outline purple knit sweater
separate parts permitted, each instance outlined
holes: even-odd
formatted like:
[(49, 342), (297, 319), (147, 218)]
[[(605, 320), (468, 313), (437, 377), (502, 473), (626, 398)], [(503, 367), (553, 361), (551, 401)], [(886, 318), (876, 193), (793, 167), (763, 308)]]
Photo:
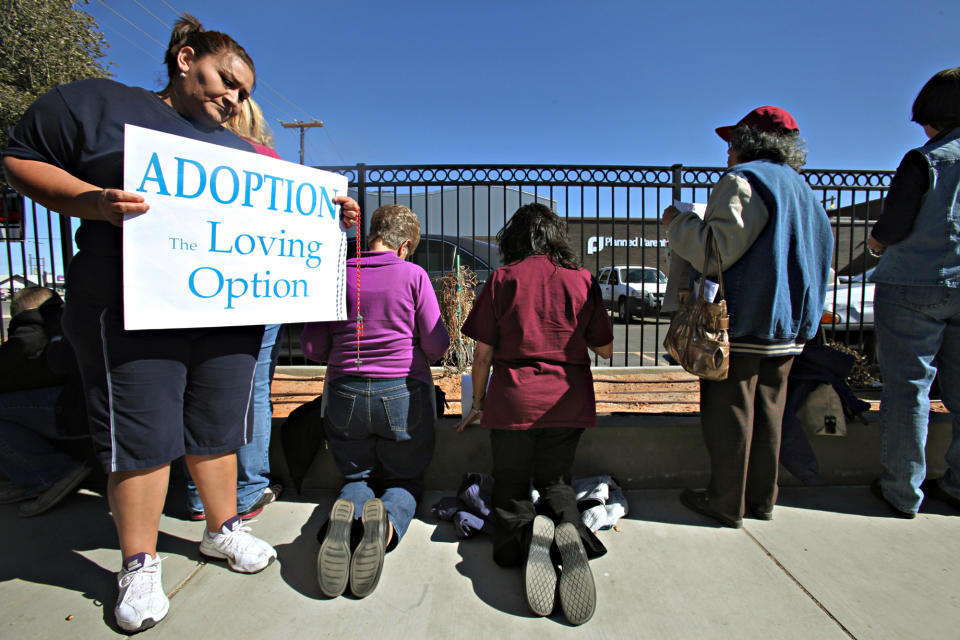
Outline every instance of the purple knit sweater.
[(347, 300), (348, 317), (347, 321), (306, 323), (301, 336), (302, 351), (306, 357), (319, 362), (327, 362), (327, 381), (347, 374), (375, 378), (413, 377), (432, 384), (429, 364), (439, 359), (448, 347), (449, 337), (441, 318), (437, 299), (427, 273), (419, 266), (402, 260), (393, 252), (361, 252), (360, 304), (364, 332), (360, 342), (360, 369), (356, 366), (357, 350), (356, 320), (357, 304), (356, 258), (347, 261)]

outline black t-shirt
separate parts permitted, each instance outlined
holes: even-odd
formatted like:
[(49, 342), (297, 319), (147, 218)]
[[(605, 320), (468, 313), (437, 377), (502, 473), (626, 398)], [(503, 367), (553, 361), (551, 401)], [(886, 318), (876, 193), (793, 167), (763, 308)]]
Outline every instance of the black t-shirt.
[[(38, 98), (11, 132), (9, 145), (3, 155), (48, 163), (100, 188), (123, 188), (123, 129), (126, 123), (158, 131), (245, 151), (255, 151), (252, 145), (223, 127), (209, 128), (183, 116), (150, 91), (105, 79), (88, 79), (56, 87)], [(108, 306), (119, 305), (122, 297), (122, 229), (103, 221), (83, 219), (76, 234), (77, 255), (71, 263), (68, 275), (69, 291), (82, 291), (86, 298)]]

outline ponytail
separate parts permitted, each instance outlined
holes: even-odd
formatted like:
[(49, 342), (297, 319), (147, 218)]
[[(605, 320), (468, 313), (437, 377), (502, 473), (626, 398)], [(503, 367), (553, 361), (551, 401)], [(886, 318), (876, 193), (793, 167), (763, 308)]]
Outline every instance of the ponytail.
[(256, 72), (253, 61), (244, 49), (230, 36), (222, 32), (205, 30), (197, 19), (189, 13), (184, 12), (174, 25), (164, 59), (168, 72), (168, 78), (171, 80), (180, 74), (177, 58), (181, 49), (188, 46), (193, 49), (197, 58), (212, 54), (217, 54), (228, 51), (237, 55), (251, 70), (255, 76)]

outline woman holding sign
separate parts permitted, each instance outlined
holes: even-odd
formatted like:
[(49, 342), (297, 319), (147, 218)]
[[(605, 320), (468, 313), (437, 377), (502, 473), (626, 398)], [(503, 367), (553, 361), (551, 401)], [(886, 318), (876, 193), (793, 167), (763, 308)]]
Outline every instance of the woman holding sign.
[[(206, 30), (187, 13), (175, 26), (165, 56), (169, 82), (160, 94), (102, 79), (90, 79), (57, 87), (36, 100), (15, 128), (3, 156), (8, 181), (22, 193), (49, 208), (82, 220), (75, 239), (79, 250), (69, 267), (64, 330), (75, 347), (83, 379), (94, 447), (109, 476), (108, 494), (123, 557), (116, 613), (117, 623), (124, 631), (138, 631), (155, 624), (166, 615), (169, 603), (163, 589), (156, 547), (159, 523), (168, 485), (170, 462), (183, 455), (199, 490), (207, 518), (200, 553), (227, 560), (233, 570), (250, 573), (264, 569), (277, 555), (271, 546), (248, 533), (236, 512), (237, 463), (234, 451), (248, 439), (251, 387), (263, 326), (194, 329), (127, 331), (123, 329), (122, 226), (125, 215), (146, 213), (150, 207), (139, 194), (122, 191), (125, 123), (244, 151), (254, 151), (250, 144), (221, 126), (248, 96), (255, 79), (255, 66), (248, 53), (227, 34)], [(350, 221), (356, 218), (356, 202), (339, 199)]]

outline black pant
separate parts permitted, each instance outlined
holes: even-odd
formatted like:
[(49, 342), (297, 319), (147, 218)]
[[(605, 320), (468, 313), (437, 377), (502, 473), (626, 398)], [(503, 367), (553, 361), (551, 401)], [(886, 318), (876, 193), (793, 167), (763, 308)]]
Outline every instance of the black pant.
[(765, 357), (731, 354), (728, 379), (721, 381), (700, 380), (701, 423), (704, 439), (710, 458), (711, 476), (707, 494), (711, 507), (731, 518), (742, 518), (746, 504), (758, 511), (765, 512), (771, 510), (776, 502), (779, 454), (788, 376), (794, 356)]
[(578, 443), (584, 430), (580, 428), (562, 428), (550, 427), (518, 431), (491, 429), (494, 486), (493, 491), (493, 504), (497, 530), (494, 535), (494, 559), (500, 566), (517, 566), (523, 561), (528, 541), (525, 537), (537, 512), (530, 498), (530, 479), (540, 495), (541, 513), (553, 519), (555, 523), (568, 522), (576, 525), (589, 557), (598, 557), (606, 552), (605, 547), (583, 523), (577, 504), (575, 492), (570, 484), (570, 475)]

